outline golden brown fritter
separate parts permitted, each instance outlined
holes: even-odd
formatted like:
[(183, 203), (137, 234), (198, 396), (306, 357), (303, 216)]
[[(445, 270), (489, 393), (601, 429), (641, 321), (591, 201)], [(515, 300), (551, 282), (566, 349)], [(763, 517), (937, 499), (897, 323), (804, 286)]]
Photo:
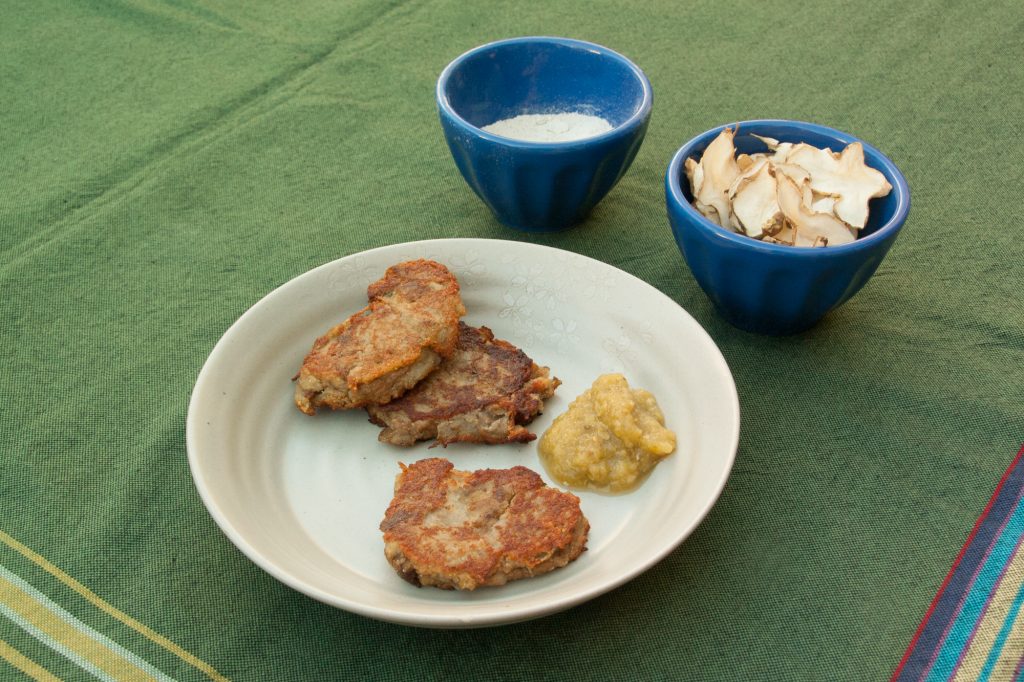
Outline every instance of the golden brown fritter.
[(426, 376), (453, 352), (458, 339), (458, 320), (465, 312), (454, 275), (440, 263), (421, 259), (398, 264), (389, 268), (383, 277), (368, 287), (369, 305), (318, 338), (304, 361), (297, 378), (295, 401), (300, 410), (311, 415), (321, 406), (337, 409), (346, 409), (387, 402), (402, 394)]
[(502, 470), (457, 471), (447, 459), (429, 458), (404, 466), (396, 480), (394, 497), (379, 528), (384, 532), (385, 556), (402, 578), (415, 585), (464, 590), (504, 584), (509, 581), (536, 576), (567, 565), (584, 551), (590, 526), (575, 495), (545, 486), (539, 475), (523, 466)]
[(400, 398), (385, 405), (373, 405), (366, 407), (372, 422), (385, 427), (378, 437), (380, 441), (409, 447), (417, 441), (435, 438), (443, 445), (454, 442), (508, 443), (533, 441), (536, 436), (523, 427), (543, 409), (543, 401), (551, 396), (561, 381), (550, 376), (548, 368), (538, 366), (521, 350), (507, 342), (496, 339), (488, 327), (475, 328), (459, 322), (459, 342), (454, 352), (437, 370)]

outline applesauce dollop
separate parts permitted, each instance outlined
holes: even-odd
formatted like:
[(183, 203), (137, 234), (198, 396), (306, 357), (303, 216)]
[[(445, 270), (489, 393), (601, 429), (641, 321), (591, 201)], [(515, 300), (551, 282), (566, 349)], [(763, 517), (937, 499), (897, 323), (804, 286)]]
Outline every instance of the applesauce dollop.
[(676, 435), (665, 426), (665, 420), (654, 396), (646, 390), (631, 388), (622, 374), (606, 374), (598, 377), (591, 386), (572, 402), (566, 412), (558, 416), (540, 439), (539, 450), (541, 460), (550, 476), (564, 486), (610, 493), (624, 492), (638, 487), (657, 464), (676, 449)]

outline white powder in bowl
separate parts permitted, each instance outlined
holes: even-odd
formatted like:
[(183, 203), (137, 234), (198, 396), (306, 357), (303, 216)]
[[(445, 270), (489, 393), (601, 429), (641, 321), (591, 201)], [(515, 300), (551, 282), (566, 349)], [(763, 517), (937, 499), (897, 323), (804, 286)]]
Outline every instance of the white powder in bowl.
[(573, 112), (551, 114), (526, 114), (498, 121), (481, 128), (493, 134), (522, 141), (539, 142), (568, 142), (592, 137), (611, 131), (612, 127), (608, 121), (600, 117)]

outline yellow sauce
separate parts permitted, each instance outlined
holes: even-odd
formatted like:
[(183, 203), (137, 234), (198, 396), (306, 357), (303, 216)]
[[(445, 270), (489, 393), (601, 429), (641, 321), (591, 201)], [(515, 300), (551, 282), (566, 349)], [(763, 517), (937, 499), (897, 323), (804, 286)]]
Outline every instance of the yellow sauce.
[(614, 493), (629, 491), (640, 485), (657, 463), (674, 451), (676, 446), (676, 435), (665, 427), (665, 420), (654, 396), (648, 391), (630, 388), (622, 374), (606, 374), (597, 378), (592, 386), (571, 403), (567, 412), (557, 417), (539, 441), (539, 455), (549, 475), (565, 486)]

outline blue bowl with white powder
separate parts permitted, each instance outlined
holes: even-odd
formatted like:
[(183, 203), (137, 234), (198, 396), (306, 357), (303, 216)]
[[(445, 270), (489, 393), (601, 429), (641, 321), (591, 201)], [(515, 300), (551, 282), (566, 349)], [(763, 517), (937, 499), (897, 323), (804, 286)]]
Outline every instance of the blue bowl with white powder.
[(566, 228), (583, 220), (593, 208), (611, 190), (628, 169), (642, 143), (650, 117), (653, 97), (650, 83), (642, 71), (625, 57), (600, 45), (572, 39), (549, 37), (524, 37), (488, 43), (460, 55), (445, 68), (437, 83), (438, 111), (446, 139), (461, 175), (502, 224), (525, 231), (552, 231)]

